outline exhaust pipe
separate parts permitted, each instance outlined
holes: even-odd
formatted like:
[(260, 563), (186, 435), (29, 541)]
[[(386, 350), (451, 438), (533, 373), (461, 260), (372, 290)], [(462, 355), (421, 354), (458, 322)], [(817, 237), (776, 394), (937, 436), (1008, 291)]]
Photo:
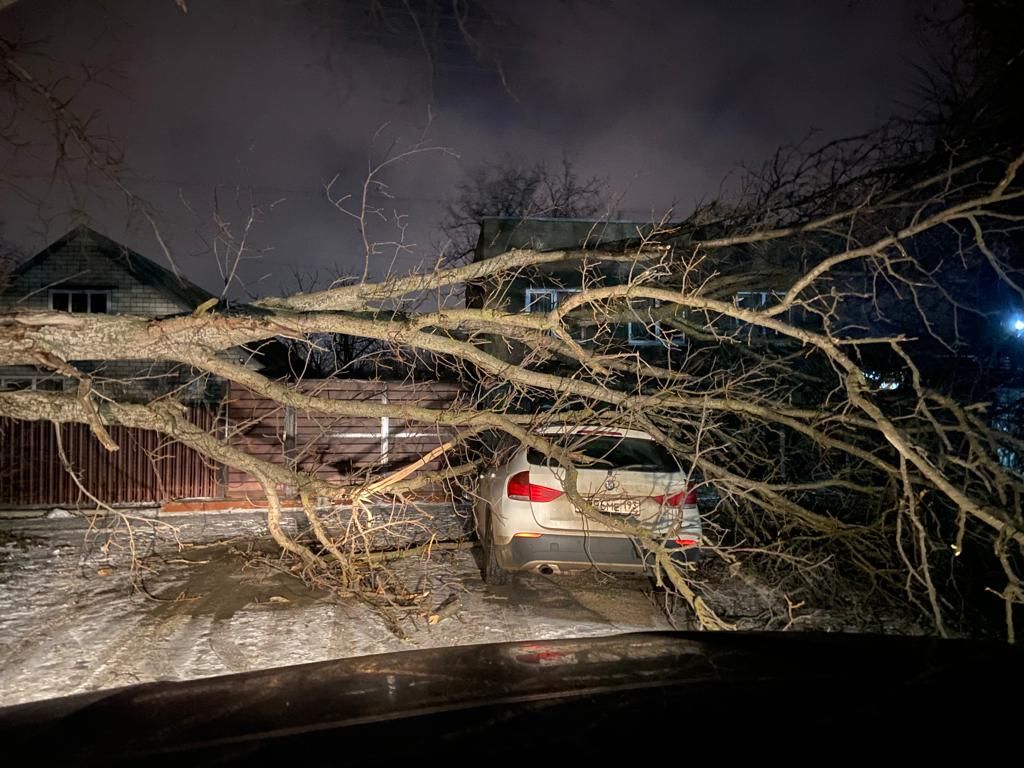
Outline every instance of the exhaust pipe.
[(556, 569), (549, 564), (544, 564), (538, 567), (539, 574), (540, 573), (547, 576), (555, 573)]

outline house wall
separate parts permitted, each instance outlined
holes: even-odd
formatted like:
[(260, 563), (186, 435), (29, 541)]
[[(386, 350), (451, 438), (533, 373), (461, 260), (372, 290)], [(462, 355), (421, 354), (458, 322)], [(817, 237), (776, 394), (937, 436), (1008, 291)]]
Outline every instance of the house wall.
[[(638, 251), (644, 238), (653, 234), (653, 224), (624, 221), (598, 222), (563, 219), (540, 219), (486, 218), (481, 221), (481, 232), (475, 255), (477, 261), (493, 258), (518, 247), (545, 250), (593, 250), (602, 248), (627, 255)], [(730, 301), (745, 292), (758, 292), (768, 295), (785, 290), (801, 274), (807, 259), (815, 257), (829, 242), (791, 240), (716, 250), (714, 258), (706, 264), (707, 274), (694, 274), (691, 279), (711, 298)], [(466, 288), (466, 303), (470, 308), (490, 307), (507, 313), (525, 311), (528, 288), (580, 288), (585, 277), (588, 287), (623, 285), (636, 273), (636, 266), (628, 260), (587, 265), (585, 256), (516, 272), (511, 276), (480, 280)], [(657, 311), (641, 302), (633, 305), (632, 313), (624, 308), (611, 325), (601, 325), (601, 343), (608, 344), (607, 353), (637, 353), (649, 363), (673, 369), (685, 360), (687, 347), (691, 342), (684, 334), (648, 333), (657, 318)], [(522, 359), (525, 349), (505, 339), (492, 336), (482, 347), (493, 355), (511, 361)], [(576, 320), (581, 325), (579, 338), (586, 344), (588, 321), (584, 310)], [(703, 326), (692, 313), (689, 320)], [(662, 332), (669, 327), (667, 323), (661, 323)]]
[[(208, 376), (200, 376), (189, 367), (174, 363), (139, 360), (119, 360), (115, 361), (75, 362), (77, 368), (92, 377), (93, 387), (104, 395), (122, 402), (146, 403), (163, 394), (173, 391), (178, 400), (185, 403), (218, 403), (226, 390), (222, 380)], [(32, 366), (0, 366), (0, 389), (37, 389), (51, 391), (77, 391), (78, 382)]]
[[(513, 249), (528, 248), (542, 250), (611, 248), (627, 253), (638, 248), (642, 239), (652, 233), (653, 225), (649, 223), (624, 221), (592, 221), (565, 219), (538, 219), (486, 218), (481, 221), (481, 232), (475, 256), (477, 261), (493, 258)], [(482, 280), (466, 287), (466, 304), (472, 308), (488, 307), (510, 313), (525, 311), (528, 288), (580, 288), (585, 274), (588, 287), (621, 285), (628, 282), (634, 268), (629, 262), (587, 264), (584, 257), (566, 260), (491, 280)], [(661, 344), (630, 345), (628, 323), (624, 320), (609, 328), (602, 325), (602, 339), (625, 352), (639, 350), (645, 359), (663, 365), (681, 354)], [(481, 346), (495, 357), (508, 360), (522, 359), (525, 349), (502, 338), (492, 337)], [(580, 317), (580, 330), (584, 338), (588, 331), (586, 319)], [(590, 332), (596, 327), (590, 322)]]
[[(156, 287), (140, 281), (118, 258), (111, 258), (109, 252), (117, 244), (99, 242), (85, 229), (49, 249), (46, 259), (13, 276), (10, 284), (0, 295), (0, 312), (50, 310), (49, 291), (53, 289), (100, 289), (110, 291), (108, 313), (157, 317), (176, 314), (194, 309)], [(80, 369), (94, 376), (96, 389), (122, 400), (143, 402), (170, 391), (180, 392), (185, 402), (217, 401), (221, 391), (219, 383), (197, 378), (189, 368), (177, 364), (140, 360), (76, 363)], [(75, 390), (78, 384), (28, 366), (0, 368), (0, 386), (24, 386), (32, 379), (42, 388)]]
[[(513, 249), (528, 249), (547, 250), (593, 248), (635, 240), (651, 231), (651, 225), (637, 222), (597, 222), (561, 219), (532, 219), (486, 218), (481, 221), (481, 231), (475, 255), (475, 261), (490, 259)], [(520, 274), (510, 280), (484, 281), (467, 287), (466, 297), (467, 306), (479, 308), (486, 304), (510, 312), (523, 310), (526, 289), (532, 285), (579, 286), (584, 263), (582, 259), (575, 259), (537, 269), (544, 276), (538, 280), (538, 275)], [(604, 284), (617, 284), (622, 282), (621, 269), (613, 265), (603, 265), (599, 280)]]
[(49, 310), (49, 288), (88, 288), (109, 289), (111, 293), (110, 314), (131, 314), (154, 317), (190, 311), (195, 307), (186, 307), (154, 287), (143, 284), (126, 268), (103, 254), (102, 246), (84, 233), (60, 244), (44, 261), (13, 277), (10, 285), (0, 296), (0, 311)]
[(655, 226), (649, 223), (632, 221), (591, 221), (571, 219), (523, 219), (490, 217), (481, 220), (481, 231), (475, 256), (476, 260), (487, 259), (512, 249), (527, 248), (542, 250), (575, 249), (583, 248), (592, 249), (610, 244), (636, 241), (652, 232)]

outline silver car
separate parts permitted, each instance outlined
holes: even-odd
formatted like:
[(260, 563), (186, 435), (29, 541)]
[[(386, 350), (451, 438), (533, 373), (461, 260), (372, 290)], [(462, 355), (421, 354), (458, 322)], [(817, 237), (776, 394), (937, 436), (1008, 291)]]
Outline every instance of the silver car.
[[(592, 567), (610, 571), (643, 571), (653, 558), (636, 539), (582, 514), (563, 492), (564, 470), (539, 451), (517, 444), (497, 448), (497, 463), (482, 474), (474, 507), (475, 526), (483, 548), (485, 580), (493, 584), (507, 583), (511, 571), (532, 570), (547, 573)], [(538, 434), (588, 459), (578, 465), (577, 487), (581, 494), (600, 511), (637, 523), (668, 548), (674, 559), (698, 560), (703, 533), (695, 494), (687, 473), (673, 455), (643, 431), (589, 427), (557, 427), (538, 430)]]

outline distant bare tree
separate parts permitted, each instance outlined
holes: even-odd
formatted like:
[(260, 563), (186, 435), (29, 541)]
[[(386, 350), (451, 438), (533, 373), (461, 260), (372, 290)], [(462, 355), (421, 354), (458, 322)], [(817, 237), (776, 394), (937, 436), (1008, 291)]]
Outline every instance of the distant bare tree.
[(448, 204), (441, 225), (444, 238), (440, 250), (451, 255), (449, 260), (458, 261), (467, 259), (476, 247), (480, 220), (485, 217), (536, 218), (589, 218), (601, 213), (606, 202), (607, 190), (604, 181), (596, 177), (581, 179), (569, 158), (564, 156), (555, 168), (543, 162), (526, 162), (506, 154), (498, 160), (484, 163), (468, 172)]
[[(378, 340), (349, 334), (322, 333), (305, 339), (281, 338), (273, 348), (279, 359), (268, 360), (273, 370), (282, 375), (288, 375), (296, 380), (362, 376), (372, 378), (378, 374), (378, 368), (384, 359), (390, 360), (388, 345)], [(326, 287), (330, 288), (359, 283), (359, 276), (317, 271), (300, 272), (296, 270), (293, 274), (297, 292), (306, 293)], [(264, 350), (264, 355), (273, 354), (268, 350)]]
[(1024, 84), (1024, 50), (1020, 37), (1020, 7), (1011, 0), (966, 0), (962, 3), (928, 4), (924, 14), (937, 38), (930, 61), (919, 69), (919, 86), (925, 98), (926, 109), (918, 119), (927, 127), (932, 140), (971, 154), (1015, 142), (1017, 128), (1024, 114), (1019, 94)]

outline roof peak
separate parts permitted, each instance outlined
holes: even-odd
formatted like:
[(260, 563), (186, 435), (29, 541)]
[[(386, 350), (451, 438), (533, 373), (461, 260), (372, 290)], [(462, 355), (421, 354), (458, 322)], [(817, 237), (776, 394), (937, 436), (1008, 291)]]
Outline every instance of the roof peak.
[(37, 265), (68, 244), (89, 242), (97, 246), (96, 252), (118, 263), (122, 268), (126, 268), (137, 280), (159, 290), (182, 305), (183, 309), (193, 309), (214, 295), (189, 280), (176, 268), (172, 270), (133, 250), (126, 245), (106, 235), (85, 223), (78, 223), (39, 252), (15, 268), (14, 274), (18, 275)]

